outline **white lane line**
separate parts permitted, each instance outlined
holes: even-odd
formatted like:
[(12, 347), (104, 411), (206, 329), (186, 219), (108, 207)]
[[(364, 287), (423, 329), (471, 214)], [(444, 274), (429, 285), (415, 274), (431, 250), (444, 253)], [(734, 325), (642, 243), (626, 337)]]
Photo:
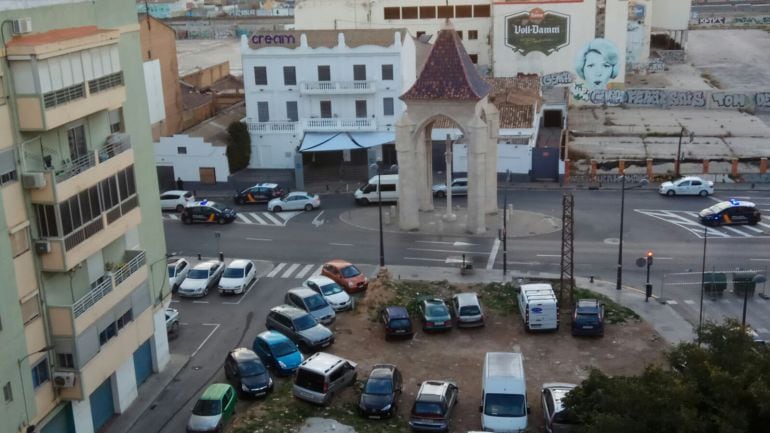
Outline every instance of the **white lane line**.
[(462, 258), (452, 257), (448, 257), (445, 259), (445, 263), (450, 264), (463, 263), (463, 259)]
[(539, 262), (535, 262), (533, 261), (529, 262), (509, 261), (508, 264), (521, 265), (523, 265), (528, 266), (526, 265), (534, 266), (542, 264)]
[(690, 305), (694, 305), (696, 301), (692, 300), (686, 299), (688, 300), (684, 300), (684, 303)]
[(655, 256), (654, 259), (657, 260), (673, 260), (673, 257), (661, 257)]
[(201, 343), (191, 355), (190, 357), (193, 358), (201, 349), (214, 333), (220, 326), (220, 324), (203, 323), (202, 325), (205, 326), (214, 326), (214, 328), (208, 335)]
[(249, 215), (257, 221), (257, 223), (263, 225), (267, 225), (267, 223), (259, 217), (257, 213), (253, 212), (250, 212)]
[(560, 259), (561, 255), (559, 254), (537, 254), (537, 257), (559, 257)]
[(769, 225), (765, 223), (759, 222), (758, 224), (769, 229), (770, 229), (770, 225)]
[(180, 218), (175, 214), (167, 214), (168, 218), (173, 220), (177, 220)]
[(279, 263), (271, 272), (266, 275), (266, 277), (270, 278), (274, 277), (280, 272), (282, 268), (286, 266), (286, 263)]
[(354, 246), (354, 244), (344, 243), (329, 243), (329, 245), (340, 246)]
[(241, 303), (251, 290), (256, 284), (259, 278), (255, 278), (251, 283), (247, 289), (241, 294), (239, 300), (236, 302), (222, 302), (222, 304), (237, 305)]
[(276, 214), (279, 217), (285, 221), (283, 222), (285, 222), (297, 215), (301, 213), (303, 213), (303, 211), (292, 211), (290, 212), (283, 212)]
[(408, 250), (417, 251), (439, 252), (448, 253), (472, 254), (479, 254), (486, 255), (491, 253), (485, 252), (478, 252), (459, 250), (453, 250), (433, 249), (411, 248), (407, 248)]
[(764, 234), (764, 231), (761, 230), (756, 228), (749, 225), (748, 225), (744, 227), (744, 228), (752, 231), (756, 233)]
[(709, 196), (709, 200), (710, 199), (718, 203), (724, 201), (718, 198), (713, 196)]
[(740, 235), (744, 237), (752, 237), (752, 235), (748, 233), (746, 233), (740, 230), (734, 228), (732, 227), (726, 226), (722, 228), (730, 231)]
[(180, 301), (176, 299), (173, 299), (169, 302), (174, 303), (179, 303)]
[(280, 221), (280, 220), (273, 216), (269, 213), (263, 213), (264, 216), (268, 219), (269, 219), (277, 225), (281, 226), (285, 225), (285, 222)]
[(237, 213), (236, 216), (244, 222), (248, 224), (252, 224), (253, 222), (247, 218), (241, 213)]
[(489, 270), (493, 269), (494, 264), (501, 242), (499, 238), (495, 238), (489, 257), (487, 262), (486, 269)]
[(294, 263), (295, 264), (291, 264), (287, 269), (281, 276), (281, 278), (289, 278), (292, 273), (300, 266), (300, 264)]
[(192, 301), (192, 303), (197, 304), (207, 304), (210, 302), (208, 301)]
[(311, 274), (312, 275), (320, 275), (322, 273), (323, 265), (320, 265), (319, 267), (314, 270)]
[(419, 240), (415, 242), (417, 243), (421, 243), (434, 244), (438, 244), (451, 245), (452, 243), (452, 242), (434, 241), (419, 241)]
[(261, 238), (255, 238), (247, 237), (244, 239), (254, 241), (258, 241), (271, 242), (272, 240), (273, 239)]
[(669, 300), (665, 302), (667, 303), (665, 304), (672, 305), (676, 305), (679, 303), (675, 300)]
[(751, 258), (748, 260), (753, 261), (770, 261), (770, 259), (766, 258)]
[(312, 269), (314, 265), (312, 264), (310, 264), (305, 266), (296, 274), (296, 278), (302, 278)]
[(445, 259), (436, 259), (428, 258), (408, 257), (402, 257), (406, 260), (410, 260), (427, 261), (441, 262), (445, 262)]

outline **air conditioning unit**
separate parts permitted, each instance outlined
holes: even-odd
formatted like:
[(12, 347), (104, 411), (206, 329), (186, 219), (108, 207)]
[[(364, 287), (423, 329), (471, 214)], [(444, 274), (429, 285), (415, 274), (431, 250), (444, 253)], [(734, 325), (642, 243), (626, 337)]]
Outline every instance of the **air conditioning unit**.
[(40, 172), (34, 172), (32, 173), (23, 173), (21, 177), (23, 187), (27, 189), (38, 189), (42, 188), (46, 186), (46, 181), (44, 173)]
[(54, 386), (58, 388), (71, 388), (75, 386), (76, 381), (76, 377), (75, 372), (55, 371), (53, 373), (53, 378)]
[(46, 254), (51, 252), (51, 244), (49, 241), (45, 240), (38, 240), (36, 241), (35, 242), (35, 251), (39, 254)]
[(12, 23), (12, 34), (21, 34), (30, 33), (32, 30), (32, 24), (30, 16), (25, 18), (15, 19), (11, 21)]

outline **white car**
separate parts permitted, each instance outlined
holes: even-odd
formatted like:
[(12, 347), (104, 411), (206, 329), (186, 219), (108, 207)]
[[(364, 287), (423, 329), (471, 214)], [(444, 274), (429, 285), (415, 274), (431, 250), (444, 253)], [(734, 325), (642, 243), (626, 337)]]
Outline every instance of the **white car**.
[[(467, 195), (468, 191), (468, 182), (467, 178), (457, 178), (452, 181), (452, 195)], [(447, 193), (447, 187), (445, 183), (433, 185), (432, 190), (434, 197), (446, 197)]]
[(187, 203), (194, 202), (195, 198), (191, 192), (183, 190), (171, 190), (162, 193), (160, 197), (161, 209), (164, 210), (174, 210), (181, 213), (184, 209)]
[(714, 193), (714, 182), (704, 180), (699, 177), (687, 176), (671, 182), (666, 182), (662, 183), (659, 189), (660, 194), (669, 196), (682, 195), (698, 195), (705, 197)]
[(353, 306), (353, 300), (341, 286), (328, 277), (319, 275), (308, 278), (302, 285), (322, 295), (329, 305), (336, 311), (352, 310)]
[(175, 259), (168, 259), (168, 271), (169, 285), (173, 292), (177, 290), (179, 286), (184, 280), (186, 278), (190, 268), (189, 262), (183, 258), (179, 258)]
[(288, 210), (301, 210), (310, 211), (319, 208), (321, 204), (319, 196), (305, 192), (299, 191), (295, 191), (281, 197), (270, 200), (267, 206), (268, 211), (277, 212)]
[(243, 294), (248, 287), (257, 279), (255, 264), (250, 260), (237, 259), (231, 262), (225, 269), (219, 282), (218, 289), (220, 294), (230, 293), (233, 294)]
[(216, 287), (225, 267), (224, 263), (216, 260), (210, 260), (198, 264), (190, 271), (185, 279), (180, 286), (178, 292), (179, 296), (192, 297), (205, 297), (209, 290)]

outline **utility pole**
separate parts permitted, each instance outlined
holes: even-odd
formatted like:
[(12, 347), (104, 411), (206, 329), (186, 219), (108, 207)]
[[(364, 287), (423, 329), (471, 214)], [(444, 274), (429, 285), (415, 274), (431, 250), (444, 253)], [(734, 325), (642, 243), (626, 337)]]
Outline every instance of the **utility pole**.
[(504, 202), (503, 221), (503, 229), (501, 235), (503, 247), (503, 277), (505, 277), (507, 272), (507, 210), (508, 194), (506, 189)]

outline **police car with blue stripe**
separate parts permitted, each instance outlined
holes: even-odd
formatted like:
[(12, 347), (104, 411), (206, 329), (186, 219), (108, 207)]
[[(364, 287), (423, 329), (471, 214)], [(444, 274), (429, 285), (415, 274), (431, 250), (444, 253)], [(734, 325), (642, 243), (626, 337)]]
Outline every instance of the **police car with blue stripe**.
[(232, 222), (236, 217), (236, 212), (232, 209), (215, 202), (204, 199), (200, 201), (187, 203), (180, 217), (182, 222), (186, 224), (199, 223), (197, 222), (208, 223), (214, 223), (223, 224)]
[(755, 204), (752, 202), (734, 199), (730, 199), (716, 204), (699, 212), (700, 222), (705, 225), (712, 226), (745, 224), (754, 225), (758, 224), (761, 219), (761, 215)]

